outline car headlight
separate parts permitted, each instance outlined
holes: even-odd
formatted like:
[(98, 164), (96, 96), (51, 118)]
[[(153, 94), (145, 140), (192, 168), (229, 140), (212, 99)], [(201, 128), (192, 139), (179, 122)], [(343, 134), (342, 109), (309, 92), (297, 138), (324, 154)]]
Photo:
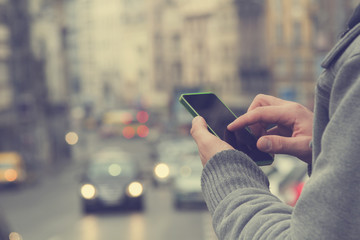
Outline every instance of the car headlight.
[(127, 195), (131, 197), (139, 197), (143, 192), (143, 187), (141, 183), (139, 182), (133, 182), (129, 184), (127, 188)]
[(19, 233), (15, 232), (11, 232), (9, 235), (9, 239), (12, 240), (22, 240), (23, 238)]
[(90, 200), (90, 199), (94, 199), (96, 194), (96, 188), (91, 184), (85, 184), (81, 187), (80, 191), (83, 198)]
[(13, 182), (17, 180), (18, 176), (18, 172), (14, 169), (7, 169), (4, 174), (4, 176), (6, 180), (6, 181), (10, 182)]
[(168, 177), (170, 173), (170, 169), (168, 165), (164, 163), (160, 163), (156, 165), (154, 169), (154, 173), (156, 177), (160, 179), (164, 179)]
[(180, 168), (180, 176), (185, 177), (190, 177), (192, 173), (192, 171), (191, 167), (187, 166), (184, 166)]

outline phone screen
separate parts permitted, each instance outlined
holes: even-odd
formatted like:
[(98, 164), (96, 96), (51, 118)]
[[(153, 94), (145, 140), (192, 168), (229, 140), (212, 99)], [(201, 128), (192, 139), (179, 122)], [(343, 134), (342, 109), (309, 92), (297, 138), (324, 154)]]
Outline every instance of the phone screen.
[(198, 95), (188, 95), (184, 96), (185, 99), (192, 107), (198, 114), (204, 118), (211, 129), (217, 136), (224, 140), (227, 132), (227, 127), (230, 123), (236, 119), (236, 117), (220, 100), (215, 94), (200, 94)]
[(260, 165), (267, 165), (273, 163), (273, 157), (269, 154), (258, 150), (256, 146), (257, 139), (250, 131), (247, 127), (234, 132), (227, 131), (227, 126), (237, 118), (233, 112), (213, 93), (200, 93), (198, 94), (183, 94), (182, 96), (187, 103), (196, 112), (195, 115), (200, 115), (205, 119), (211, 132), (234, 147), (234, 148), (244, 152)]

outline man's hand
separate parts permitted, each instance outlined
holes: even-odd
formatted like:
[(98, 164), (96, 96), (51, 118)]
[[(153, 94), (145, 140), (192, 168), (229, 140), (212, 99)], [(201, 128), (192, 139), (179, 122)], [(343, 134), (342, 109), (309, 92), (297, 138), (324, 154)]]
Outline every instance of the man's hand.
[(225, 142), (208, 131), (206, 122), (205, 121), (202, 117), (195, 117), (192, 122), (191, 134), (195, 141), (198, 147), (200, 156), (203, 166), (205, 166), (205, 165), (209, 159), (215, 155), (215, 154), (224, 150), (234, 149), (232, 146)]
[[(313, 113), (303, 106), (297, 103), (283, 100), (275, 97), (259, 94), (254, 100), (250, 106), (247, 113), (241, 116), (228, 126), (228, 130), (233, 131), (249, 126), (254, 134), (259, 137), (257, 144), (258, 149), (262, 151), (274, 154), (280, 153), (293, 155), (308, 163), (311, 163), (312, 155), (312, 151), (310, 147), (310, 142), (312, 139), (313, 117)], [(267, 128), (270, 124), (275, 124), (274, 128), (268, 129)]]

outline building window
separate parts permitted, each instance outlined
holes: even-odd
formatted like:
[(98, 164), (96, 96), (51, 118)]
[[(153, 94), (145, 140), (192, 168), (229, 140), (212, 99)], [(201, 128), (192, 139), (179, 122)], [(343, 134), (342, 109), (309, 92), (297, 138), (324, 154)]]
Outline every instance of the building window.
[(302, 8), (301, 0), (293, 0), (293, 7), (296, 8)]
[(275, 7), (276, 15), (284, 13), (283, 12), (283, 1), (281, 0), (276, 0), (274, 6), (275, 4)]
[(177, 53), (180, 53), (181, 47), (181, 38), (179, 34), (175, 34), (174, 36), (173, 34), (172, 41), (173, 47), (173, 51)]
[(293, 43), (294, 47), (298, 47), (302, 45), (302, 36), (303, 38), (302, 30), (302, 26), (300, 22), (299, 21), (295, 21), (293, 25), (293, 32), (294, 30), (293, 37)]
[(0, 42), (2, 42), (6, 43), (8, 40), (10, 35), (10, 31), (9, 30), (6, 26), (7, 25), (1, 24), (0, 25)]
[(177, 62), (172, 65), (172, 77), (175, 82), (180, 83), (181, 83), (182, 79), (182, 66), (180, 62)]
[(277, 23), (276, 26), (276, 40), (277, 46), (283, 46), (284, 42), (284, 37), (283, 24), (281, 23)]
[(303, 59), (300, 57), (296, 57), (294, 60), (294, 80), (302, 80), (300, 79), (304, 76), (305, 66)]
[(287, 77), (286, 76), (288, 67), (285, 60), (283, 58), (279, 58), (276, 60), (275, 67), (275, 75), (281, 78)]

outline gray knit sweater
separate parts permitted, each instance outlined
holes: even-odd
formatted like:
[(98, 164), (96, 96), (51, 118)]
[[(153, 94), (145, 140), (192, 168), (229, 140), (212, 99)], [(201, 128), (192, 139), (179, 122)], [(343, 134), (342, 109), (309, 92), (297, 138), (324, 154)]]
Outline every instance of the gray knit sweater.
[(313, 168), (311, 177), (306, 184), (300, 197), (295, 207), (288, 206), (271, 194), (268, 187), (268, 179), (250, 158), (241, 152), (233, 150), (225, 151), (217, 154), (208, 162), (204, 168), (201, 180), (203, 192), (208, 207), (213, 217), (213, 226), (219, 239), (315, 239), (360, 239), (360, 36), (360, 23), (342, 38), (325, 59), (322, 65), (325, 69), (317, 82), (315, 107), (313, 141)]

